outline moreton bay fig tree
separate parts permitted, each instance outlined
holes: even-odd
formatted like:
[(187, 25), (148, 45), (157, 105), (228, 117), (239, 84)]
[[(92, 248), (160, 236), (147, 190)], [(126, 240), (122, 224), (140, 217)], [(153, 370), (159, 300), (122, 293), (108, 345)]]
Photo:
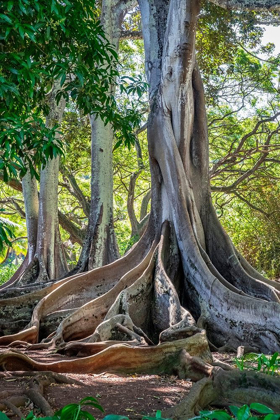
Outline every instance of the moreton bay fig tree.
[[(280, 285), (262, 277), (239, 255), (218, 220), (211, 202), (208, 169), (208, 139), (203, 87), (195, 54), (196, 28), (200, 11), (200, 2), (196, 0), (139, 0), (142, 21), (146, 61), (146, 70), (150, 93), (150, 114), (148, 124), (148, 138), (152, 184), (151, 213), (148, 226), (141, 239), (125, 256), (106, 266), (59, 281), (44, 289), (18, 298), (0, 301), (1, 318), (6, 320), (0, 343), (6, 345), (18, 340), (33, 344), (43, 339), (42, 347), (57, 346), (69, 356), (80, 357), (48, 364), (37, 362), (25, 355), (6, 352), (0, 356), (0, 362), (5, 369), (9, 368), (77, 372), (174, 372), (182, 376), (198, 379), (204, 375), (215, 375), (208, 346), (208, 341), (218, 348), (234, 350), (241, 345), (257, 348), (261, 352), (280, 351)], [(221, 6), (247, 8), (280, 8), (280, 1), (237, 1), (216, 1)], [(22, 312), (36, 300), (38, 302), (25, 329), (18, 328)], [(271, 384), (273, 390), (278, 386)], [(248, 388), (251, 383), (248, 376)]]

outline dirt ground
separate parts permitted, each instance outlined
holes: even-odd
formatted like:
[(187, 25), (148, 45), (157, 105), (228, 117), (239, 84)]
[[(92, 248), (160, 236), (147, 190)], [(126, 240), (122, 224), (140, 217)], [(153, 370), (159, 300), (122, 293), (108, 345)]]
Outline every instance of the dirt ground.
[[(92, 413), (99, 420), (103, 419), (108, 414), (117, 414), (127, 416), (131, 419), (141, 419), (144, 415), (155, 414), (157, 410), (163, 411), (168, 408), (178, 404), (189, 392), (192, 386), (192, 382), (188, 380), (183, 380), (173, 376), (143, 375), (128, 375), (122, 376), (104, 372), (101, 374), (62, 374), (67, 377), (79, 381), (79, 383), (69, 384), (61, 384), (53, 383), (46, 387), (44, 391), (44, 396), (54, 410), (58, 410), (67, 404), (79, 402), (83, 398), (89, 396), (96, 397), (104, 409), (104, 414), (95, 409)], [(8, 395), (17, 395), (21, 394), (28, 388), (31, 379), (26, 372), (24, 377), (14, 377), (12, 372), (5, 372), (0, 375), (0, 402), (8, 391)], [(60, 357), (59, 355), (47, 355), (41, 352), (34, 352), (27, 354), (40, 361), (48, 359), (52, 361)], [(20, 409), (25, 416), (32, 410), (39, 417), (41, 416), (40, 411), (30, 400), (24, 408)], [(18, 418), (8, 409), (4, 410), (9, 418), (14, 419)], [(219, 355), (219, 358), (225, 360), (231, 357), (227, 355)], [(0, 352), (4, 351), (3, 347)]]
[[(100, 375), (88, 374), (79, 375), (77, 374), (65, 374), (66, 376), (81, 381), (82, 385), (70, 384), (52, 384), (46, 388), (44, 395), (54, 410), (57, 410), (67, 404), (78, 402), (83, 398), (89, 396), (97, 397), (104, 410), (104, 415), (97, 410), (93, 411), (95, 416), (98, 420), (109, 414), (116, 414), (128, 416), (131, 419), (141, 419), (143, 415), (154, 413), (158, 410), (162, 410), (175, 405), (188, 393), (191, 387), (191, 381), (180, 380), (174, 377), (146, 376), (133, 375), (127, 376), (119, 376), (105, 373)], [(18, 394), (25, 390), (28, 385), (28, 377), (18, 379), (12, 378), (0, 378), (0, 391), (13, 391), (13, 394)], [(25, 415), (32, 410), (38, 415), (40, 414), (32, 402), (25, 409), (21, 409)], [(9, 410), (5, 410), (6, 414), (12, 418), (13, 413)]]

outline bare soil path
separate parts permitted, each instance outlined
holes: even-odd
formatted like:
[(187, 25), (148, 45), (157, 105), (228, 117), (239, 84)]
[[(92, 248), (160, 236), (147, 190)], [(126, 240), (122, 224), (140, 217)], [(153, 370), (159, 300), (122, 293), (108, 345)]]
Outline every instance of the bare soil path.
[[(96, 397), (105, 410), (104, 415), (96, 410), (92, 412), (98, 420), (101, 420), (106, 414), (116, 414), (128, 416), (131, 419), (140, 419), (145, 415), (152, 414), (159, 410), (163, 411), (178, 404), (189, 392), (192, 386), (192, 382), (188, 380), (182, 380), (175, 376), (143, 375), (127, 375), (121, 376), (104, 372), (100, 374), (62, 374), (65, 377), (75, 382), (69, 384), (61, 383), (52, 383), (45, 387), (43, 395), (50, 405), (53, 410), (55, 411), (70, 403), (75, 403), (88, 396)], [(32, 378), (30, 375), (35, 373), (24, 372), (21, 376), (15, 376), (14, 372), (0, 372), (0, 410), (1, 408), (1, 402), (8, 397), (23, 394), (30, 386), (30, 382)], [(31, 351), (19, 350), (38, 361), (46, 361), (50, 362), (59, 360), (62, 356), (58, 354), (53, 354), (48, 351)], [(27, 400), (26, 406), (20, 408), (22, 413), (26, 415), (32, 410), (40, 418), (40, 410), (31, 400)], [(1, 409), (12, 419), (17, 417), (9, 408)], [(229, 359), (230, 355), (218, 355), (216, 352), (215, 357), (224, 360)], [(0, 354), (7, 350), (7, 348), (1, 347)], [(39, 373), (43, 377), (44, 373)]]

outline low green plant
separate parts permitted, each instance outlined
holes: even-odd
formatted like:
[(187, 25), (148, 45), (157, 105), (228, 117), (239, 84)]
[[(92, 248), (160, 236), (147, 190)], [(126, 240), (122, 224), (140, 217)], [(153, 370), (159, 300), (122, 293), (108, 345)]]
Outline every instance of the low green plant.
[[(54, 416), (40, 417), (41, 418), (36, 417), (32, 411), (28, 414), (26, 418), (21, 420), (80, 420), (95, 420), (95, 418), (92, 414), (82, 408), (85, 406), (90, 406), (104, 412), (103, 407), (99, 403), (97, 399), (92, 397), (85, 397), (78, 403), (69, 404), (65, 406), (54, 414)], [(0, 412), (0, 420), (9, 420), (7, 416), (4, 413)]]
[(231, 414), (224, 410), (204, 411), (200, 411), (199, 415), (191, 419), (192, 420), (245, 420), (280, 420), (280, 414), (275, 414), (272, 409), (262, 404), (258, 403), (253, 403), (249, 405), (243, 405), (242, 407), (232, 406), (229, 407)]
[[(85, 397), (78, 403), (69, 404), (65, 406), (54, 414), (54, 416), (40, 417), (36, 417), (32, 410), (23, 420), (96, 420), (92, 414), (82, 408), (85, 406), (90, 406), (104, 412), (103, 407), (99, 403), (97, 399), (93, 397)], [(120, 415), (110, 414), (103, 418), (103, 420), (129, 420), (129, 418), (125, 416)], [(144, 416), (141, 420), (151, 420), (155, 419), (162, 420), (173, 420), (171, 419), (165, 419), (161, 417), (161, 411), (157, 410), (155, 418), (154, 416)], [(0, 420), (10, 420), (4, 413), (0, 411)]]
[(238, 369), (242, 371), (245, 369), (255, 370), (261, 372), (271, 375), (273, 375), (279, 371), (280, 367), (280, 360), (279, 353), (275, 352), (272, 356), (267, 356), (263, 354), (249, 353), (245, 355), (240, 358), (235, 358), (235, 363)]

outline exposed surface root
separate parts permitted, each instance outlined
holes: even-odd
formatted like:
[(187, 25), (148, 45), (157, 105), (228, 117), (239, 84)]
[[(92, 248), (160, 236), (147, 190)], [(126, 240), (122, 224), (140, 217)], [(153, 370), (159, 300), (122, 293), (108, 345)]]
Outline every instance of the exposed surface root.
[(17, 415), (21, 420), (24, 416), (18, 407), (23, 407), (28, 405), (30, 401), (46, 416), (53, 416), (53, 409), (45, 397), (45, 389), (50, 385), (55, 383), (60, 384), (67, 384), (83, 386), (83, 382), (70, 378), (70, 377), (53, 372), (37, 372), (29, 371), (31, 372), (21, 371), (7, 371), (4, 373), (0, 372), (0, 377), (8, 380), (7, 384), (11, 381), (22, 381), (23, 389), (20, 388), (21, 394), (18, 394), (18, 387), (12, 391), (4, 391), (0, 392), (0, 410), (4, 410), (7, 408)]
[(0, 410), (2, 411), (8, 408), (22, 419), (24, 417), (21, 413), (21, 412), (18, 408), (18, 407), (22, 407), (26, 404), (28, 403), (29, 399), (26, 395), (22, 395), (12, 396), (10, 395), (6, 397), (3, 397), (6, 399), (1, 399), (3, 398), (0, 394)]
[[(93, 270), (87, 273), (79, 274), (60, 281), (43, 290), (22, 296), (18, 299), (8, 299), (0, 301), (0, 314), (2, 319), (5, 319), (6, 324), (10, 322), (11, 326), (3, 324), (3, 331), (6, 333), (9, 329), (16, 328), (15, 320), (20, 319), (19, 329), (23, 328), (28, 322), (33, 309), (32, 317), (28, 327), (18, 333), (6, 335), (5, 337), (0, 337), (0, 344), (8, 344), (16, 340), (26, 341), (30, 343), (37, 343), (39, 338), (40, 323), (53, 313), (59, 322), (54, 324), (53, 328), (67, 316), (85, 304), (96, 298), (105, 294), (116, 285), (123, 276), (131, 271), (137, 272), (137, 268), (145, 269), (145, 256), (150, 249), (152, 244), (149, 238), (144, 237), (140, 241), (137, 246), (133, 249), (125, 256), (115, 262), (104, 267)], [(33, 311), (34, 304), (38, 303)], [(26, 319), (25, 324), (23, 319)]]
[(208, 363), (213, 359), (209, 350), (205, 332), (201, 332), (191, 337), (181, 340), (160, 344), (156, 346), (131, 346), (127, 344), (115, 344), (106, 348), (91, 356), (49, 363), (39, 363), (23, 354), (17, 353), (4, 353), (0, 355), (0, 365), (3, 370), (29, 370), (77, 373), (100, 373), (106, 371), (120, 373), (175, 373), (182, 377), (191, 377), (191, 373), (189, 370), (189, 360), (182, 356), (187, 353), (194, 355), (199, 355), (201, 359)]
[(30, 378), (35, 377), (40, 380), (42, 380), (39, 378), (47, 379), (49, 383), (49, 384), (53, 383), (82, 385), (83, 383), (75, 379), (69, 377), (55, 372), (49, 371), (40, 371), (42, 372), (31, 371), (25, 372), (27, 371), (17, 371), (11, 370), (13, 371), (5, 372), (0, 372), (0, 378)]
[(250, 371), (241, 371), (237, 370), (227, 371), (220, 369), (212, 372), (211, 377), (204, 378), (195, 384), (188, 395), (180, 404), (164, 413), (165, 416), (171, 417), (175, 420), (184, 419), (188, 419), (198, 415), (200, 411), (206, 408), (210, 405), (213, 407), (225, 407), (231, 405), (237, 405), (250, 404), (253, 402), (258, 402), (268, 406), (278, 414), (280, 411), (280, 402), (279, 398), (280, 386), (280, 378)]
[(44, 388), (49, 385), (51, 383), (49, 379), (36, 376), (33, 380), (30, 381), (30, 385), (29, 389), (26, 390), (25, 393), (36, 406), (40, 408), (43, 414), (47, 416), (53, 416), (54, 413), (50, 405), (43, 395), (44, 393)]

